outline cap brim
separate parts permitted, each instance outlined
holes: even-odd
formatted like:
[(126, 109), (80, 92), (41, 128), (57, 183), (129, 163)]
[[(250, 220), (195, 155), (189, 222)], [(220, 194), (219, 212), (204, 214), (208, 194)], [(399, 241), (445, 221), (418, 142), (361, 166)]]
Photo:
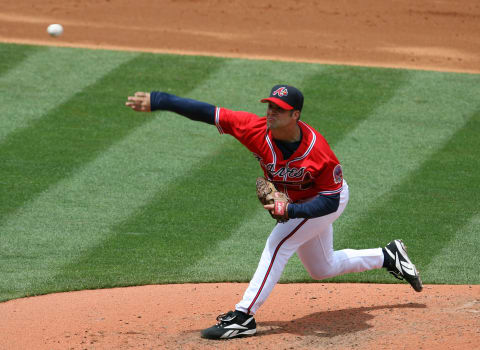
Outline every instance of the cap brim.
[(270, 98), (265, 98), (260, 100), (260, 102), (264, 103), (271, 102), (275, 104), (285, 110), (293, 110), (293, 107), (288, 104), (280, 99), (273, 97), (268, 97)]

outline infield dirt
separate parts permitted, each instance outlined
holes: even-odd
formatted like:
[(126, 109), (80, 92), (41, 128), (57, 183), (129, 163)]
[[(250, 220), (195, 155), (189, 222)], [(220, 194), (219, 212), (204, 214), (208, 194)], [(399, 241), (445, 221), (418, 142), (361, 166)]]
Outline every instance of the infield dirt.
[[(0, 304), (1, 349), (316, 349), (472, 349), (477, 347), (480, 336), (480, 286), (427, 285), (422, 293), (415, 293), (408, 285), (350, 284), (279, 284), (257, 315), (258, 335), (251, 338), (217, 342), (200, 339), (199, 330), (212, 325), (217, 315), (233, 308), (245, 289), (247, 284), (162, 285), (64, 293), (14, 300)], [(480, 2), (473, 0), (465, 1), (320, 1), (306, 0), (293, 3), (271, 1), (167, 0), (159, 2), (147, 1), (107, 0), (21, 1), (3, 0), (0, 16), (0, 41), (48, 45), (257, 58), (480, 73)], [(47, 37), (46, 28), (49, 23), (62, 23), (66, 30), (59, 38)]]

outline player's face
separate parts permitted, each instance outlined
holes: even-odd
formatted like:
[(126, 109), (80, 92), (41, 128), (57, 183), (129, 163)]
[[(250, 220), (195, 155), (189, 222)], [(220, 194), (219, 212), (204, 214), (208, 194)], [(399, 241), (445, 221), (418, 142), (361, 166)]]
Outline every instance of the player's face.
[(267, 110), (267, 127), (270, 129), (277, 129), (288, 126), (292, 124), (296, 123), (296, 119), (294, 116), (294, 111), (285, 110), (273, 103), (269, 102)]

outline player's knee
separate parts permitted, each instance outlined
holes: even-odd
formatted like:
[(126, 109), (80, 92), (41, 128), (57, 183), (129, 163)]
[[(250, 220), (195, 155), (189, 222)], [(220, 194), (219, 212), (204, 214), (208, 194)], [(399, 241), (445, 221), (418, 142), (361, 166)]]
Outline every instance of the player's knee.
[(325, 263), (318, 266), (316, 266), (307, 270), (309, 273), (312, 279), (319, 280), (320, 280), (332, 277), (336, 275), (335, 268), (334, 264)]
[(317, 280), (322, 280), (332, 276), (329, 275), (329, 274), (322, 270), (323, 271), (310, 271), (309, 273), (312, 279)]

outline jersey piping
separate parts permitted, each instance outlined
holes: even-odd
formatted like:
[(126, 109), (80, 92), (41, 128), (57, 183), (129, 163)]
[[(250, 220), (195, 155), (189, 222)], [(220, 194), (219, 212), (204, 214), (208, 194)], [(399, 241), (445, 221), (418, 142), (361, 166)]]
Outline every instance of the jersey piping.
[(323, 191), (319, 192), (319, 194), (324, 195), (331, 195), (336, 194), (341, 192), (343, 188), (343, 184), (339, 189), (331, 191)]
[[(315, 133), (305, 124), (306, 123), (300, 122), (304, 126), (311, 132), (312, 136), (312, 140), (309, 146), (305, 152), (304, 153), (304, 154), (299, 157), (295, 158), (292, 160), (287, 162), (286, 167), (287, 165), (287, 169), (291, 163), (301, 160), (305, 158), (306, 158), (313, 148), (316, 141), (316, 137)], [(284, 176), (284, 181), (286, 181), (288, 172), (286, 172), (286, 173)]]
[(266, 140), (270, 149), (272, 153), (273, 161), (273, 169), (277, 168), (276, 167), (276, 162), (277, 158), (276, 153), (274, 149), (273, 145), (268, 135), (268, 133), (266, 133)]

